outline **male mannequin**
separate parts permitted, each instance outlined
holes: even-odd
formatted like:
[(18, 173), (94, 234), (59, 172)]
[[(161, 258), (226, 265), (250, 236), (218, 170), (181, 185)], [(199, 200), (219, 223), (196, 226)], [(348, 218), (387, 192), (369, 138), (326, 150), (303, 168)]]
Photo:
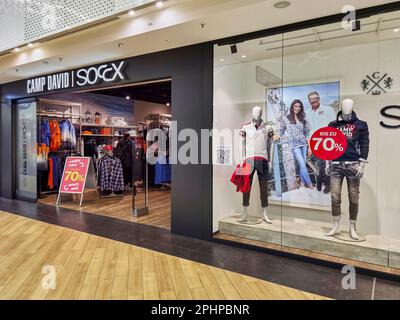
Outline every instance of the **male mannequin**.
[(358, 119), (355, 112), (353, 111), (354, 101), (350, 99), (346, 99), (342, 103), (341, 111), (338, 113), (337, 120), (330, 123), (329, 126), (337, 128), (345, 134), (348, 144), (344, 155), (327, 166), (327, 172), (330, 176), (333, 223), (333, 228), (326, 236), (332, 236), (340, 234), (341, 206), (341, 191), (344, 178), (346, 178), (349, 192), (350, 212), (350, 226), (349, 231), (350, 237), (354, 240), (359, 240), (356, 227), (358, 212), (360, 181), (363, 177), (369, 153), (369, 131), (367, 123)]
[[(252, 172), (250, 176), (251, 185), (256, 171), (259, 179), (261, 204), (263, 209), (263, 220), (270, 225), (272, 222), (269, 218), (267, 213), (268, 201), (268, 173), (270, 169), (270, 163), (268, 160), (268, 144), (271, 140), (275, 141), (279, 139), (279, 136), (275, 136), (272, 127), (267, 126), (261, 118), (262, 116), (262, 107), (257, 106), (252, 109), (252, 121), (242, 126), (240, 133), (242, 138), (241, 142), (242, 150), (242, 164), (249, 163), (252, 168)], [(251, 191), (243, 194), (243, 213), (237, 222), (246, 222), (248, 219), (248, 210), (250, 195)]]

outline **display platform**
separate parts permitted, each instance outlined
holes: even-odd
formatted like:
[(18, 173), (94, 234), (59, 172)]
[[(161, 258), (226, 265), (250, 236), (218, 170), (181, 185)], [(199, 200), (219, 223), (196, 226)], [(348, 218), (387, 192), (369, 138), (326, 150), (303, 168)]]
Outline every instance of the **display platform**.
[[(333, 237), (326, 237), (325, 235), (331, 228), (331, 224), (327, 223), (297, 219), (283, 218), (283, 220), (274, 220), (272, 225), (264, 223), (252, 226), (240, 224), (236, 220), (239, 215), (234, 215), (223, 219), (219, 223), (219, 232), (223, 234), (285, 246), (309, 251), (322, 253), (328, 255), (350, 259), (384, 266), (388, 266), (400, 269), (400, 240), (389, 240), (376, 235), (368, 235), (360, 233), (360, 235), (366, 241), (360, 242), (346, 242)], [(342, 231), (346, 231), (347, 226), (343, 226)]]
[(310, 208), (316, 207), (314, 209), (329, 211), (331, 210), (331, 194), (326, 194), (315, 189), (310, 189), (302, 188), (282, 193), (282, 197), (277, 196), (273, 193), (269, 198), (272, 204), (279, 204), (299, 207)]

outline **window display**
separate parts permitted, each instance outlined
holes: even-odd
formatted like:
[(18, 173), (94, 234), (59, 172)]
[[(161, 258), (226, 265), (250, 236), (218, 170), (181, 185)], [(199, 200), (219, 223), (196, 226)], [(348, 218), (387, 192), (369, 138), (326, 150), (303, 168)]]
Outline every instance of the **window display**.
[[(361, 30), (354, 32), (343, 29), (339, 23), (246, 41), (237, 44), (238, 53), (233, 55), (228, 46), (215, 46), (214, 87), (214, 117), (213, 150), (215, 158), (221, 159), (221, 150), (228, 150), (233, 161), (215, 162), (213, 168), (213, 229), (214, 237), (331, 260), (345, 259), (379, 266), (400, 268), (400, 189), (399, 185), (400, 173), (396, 168), (399, 157), (397, 120), (400, 116), (397, 106), (400, 96), (400, 61), (396, 54), (400, 48), (400, 34), (393, 31), (400, 20), (400, 12), (394, 12), (361, 20)], [(220, 133), (228, 131), (231, 135), (229, 139)]]

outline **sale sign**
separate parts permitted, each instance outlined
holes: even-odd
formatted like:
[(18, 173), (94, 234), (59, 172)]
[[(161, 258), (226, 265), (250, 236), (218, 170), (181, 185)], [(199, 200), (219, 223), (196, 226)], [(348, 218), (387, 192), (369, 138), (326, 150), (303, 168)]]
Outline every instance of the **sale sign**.
[(325, 127), (316, 131), (311, 138), (310, 145), (312, 151), (314, 155), (318, 158), (322, 160), (335, 160), (341, 157), (345, 153), (348, 143), (345, 135), (339, 130), (335, 128), (329, 127)]
[(87, 175), (90, 162), (90, 158), (86, 157), (68, 157), (65, 164), (59, 192), (61, 193), (80, 194), (84, 192)]

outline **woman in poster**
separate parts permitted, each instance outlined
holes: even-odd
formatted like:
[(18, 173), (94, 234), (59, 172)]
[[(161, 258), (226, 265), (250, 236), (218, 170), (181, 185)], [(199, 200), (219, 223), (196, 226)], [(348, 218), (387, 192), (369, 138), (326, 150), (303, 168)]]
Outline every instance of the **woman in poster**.
[(307, 168), (308, 139), (310, 138), (310, 126), (306, 118), (303, 102), (297, 99), (292, 102), (289, 113), (286, 117), (281, 116), (278, 120), (280, 124), (280, 131), (281, 137), (285, 132), (288, 138), (289, 145), (295, 159), (299, 166), (302, 185), (308, 188), (314, 188)]

